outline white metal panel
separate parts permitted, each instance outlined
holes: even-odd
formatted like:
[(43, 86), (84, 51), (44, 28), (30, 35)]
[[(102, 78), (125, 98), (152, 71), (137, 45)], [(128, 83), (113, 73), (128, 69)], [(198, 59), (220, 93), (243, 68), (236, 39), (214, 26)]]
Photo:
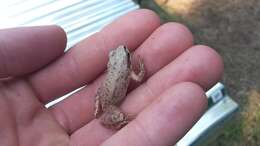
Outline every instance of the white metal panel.
[(16, 0), (10, 0), (6, 2), (1, 2), (0, 11), (0, 20), (2, 20), (0, 24), (0, 28), (6, 28), (20, 26), (26, 26), (45, 25), (54, 24), (59, 25), (64, 28), (67, 33), (68, 41), (67, 48), (69, 48), (81, 40), (98, 31), (113, 20), (122, 15), (126, 13), (140, 7), (131, 0), (36, 0), (26, 0), (22, 1)]

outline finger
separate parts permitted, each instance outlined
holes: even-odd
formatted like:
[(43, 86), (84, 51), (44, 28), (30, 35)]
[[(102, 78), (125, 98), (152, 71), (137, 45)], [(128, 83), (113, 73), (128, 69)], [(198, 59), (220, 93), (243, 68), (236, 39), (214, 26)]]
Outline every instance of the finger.
[(126, 15), (120, 18), (105, 28), (100, 32), (84, 40), (75, 46), (56, 62), (48, 67), (42, 71), (34, 75), (30, 79), (31, 83), (37, 92), (43, 102), (47, 102), (55, 98), (65, 94), (83, 85), (92, 81), (99, 75), (104, 71), (108, 57), (108, 53), (110, 49), (115, 48), (122, 44), (127, 46), (132, 50), (139, 46), (159, 25), (160, 21), (157, 15), (149, 10), (137, 10)]
[[(222, 62), (218, 54), (210, 48), (205, 46), (194, 46), (183, 53), (176, 59), (152, 76), (144, 83), (134, 90), (127, 95), (127, 97), (121, 106), (121, 109), (130, 115), (136, 115), (140, 112), (147, 106), (151, 103), (164, 91), (178, 83), (183, 82), (193, 82), (201, 86), (204, 90), (208, 88), (214, 84), (220, 79), (222, 74), (223, 66)], [(100, 124), (98, 120), (93, 120), (83, 127), (79, 129), (73, 134), (73, 139), (82, 138), (83, 135), (88, 138), (83, 140), (86, 144), (90, 144), (97, 145), (103, 142), (103, 140), (111, 136), (112, 132), (105, 128)], [(88, 93), (85, 97), (85, 99), (93, 102), (85, 105), (89, 106), (88, 112), (92, 112), (86, 114), (93, 114), (94, 104), (93, 100), (93, 96), (88, 97)], [(96, 139), (95, 144), (92, 143), (92, 139)], [(95, 131), (92, 130), (95, 129)]]
[(59, 56), (63, 54), (66, 44), (66, 35), (64, 31), (60, 27), (54, 26), (39, 26), (37, 27), (28, 27), (8, 29), (0, 30), (0, 78), (12, 76), (17, 76), (29, 73), (35, 71), (54, 60)]
[[(134, 56), (138, 55), (144, 60), (146, 71), (146, 76), (147, 78), (154, 74), (157, 71), (179, 55), (186, 49), (192, 45), (192, 37), (191, 33), (187, 28), (180, 24), (176, 23), (168, 23), (163, 25), (153, 32), (149, 38), (134, 52)], [(93, 102), (96, 89), (100, 84), (100, 81), (104, 80), (100, 78), (92, 84), (86, 87), (86, 88), (54, 106), (52, 110), (54, 114), (58, 120), (70, 133), (86, 124), (89, 121), (93, 119)], [(154, 61), (154, 58), (156, 58), (160, 55), (161, 59), (157, 61)]]
[[(221, 79), (223, 71), (223, 64), (221, 58), (213, 49), (206, 46), (198, 45), (199, 46), (194, 46), (188, 49), (172, 62), (163, 68), (158, 72), (148, 79), (145, 84), (143, 84), (134, 91), (130, 93), (122, 104), (123, 110), (131, 114), (136, 114), (140, 112), (146, 106), (154, 100), (159, 95), (170, 87), (178, 83), (183, 82), (192, 82), (200, 85), (203, 89), (205, 91), (211, 87), (217, 82)], [(140, 104), (140, 99), (141, 101), (142, 104)]]
[(131, 122), (125, 127), (103, 143), (102, 146), (122, 145), (127, 146), (163, 146), (174, 145), (180, 138), (184, 136), (187, 131), (191, 128), (200, 117), (205, 110), (207, 106), (207, 99), (202, 88), (194, 83), (180, 83), (170, 88), (161, 95), (150, 105), (136, 117), (136, 119)]

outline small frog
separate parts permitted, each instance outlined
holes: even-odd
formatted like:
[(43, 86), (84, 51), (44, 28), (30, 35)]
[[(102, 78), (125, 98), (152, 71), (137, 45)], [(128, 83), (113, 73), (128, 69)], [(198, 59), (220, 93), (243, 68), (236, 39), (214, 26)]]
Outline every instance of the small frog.
[(95, 110), (94, 114), (96, 118), (100, 118), (102, 125), (109, 128), (114, 129), (119, 129), (126, 125), (130, 120), (130, 118), (117, 107), (120, 102), (126, 97), (127, 89), (131, 78), (132, 79), (139, 82), (143, 79), (145, 72), (143, 61), (140, 58), (139, 63), (140, 72), (137, 75), (132, 69), (131, 59), (131, 55), (128, 49), (124, 46), (120, 46), (109, 53), (109, 60), (107, 66), (107, 74), (102, 84), (98, 89), (96, 94), (95, 103)]

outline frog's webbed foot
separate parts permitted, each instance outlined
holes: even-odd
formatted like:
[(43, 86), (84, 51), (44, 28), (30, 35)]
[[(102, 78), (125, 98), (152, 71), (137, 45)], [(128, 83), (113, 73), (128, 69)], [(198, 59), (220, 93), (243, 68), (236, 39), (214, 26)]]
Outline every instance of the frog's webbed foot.
[(140, 56), (138, 56), (139, 62), (139, 73), (137, 74), (132, 70), (130, 75), (132, 79), (138, 82), (142, 81), (142, 79), (143, 79), (145, 74), (145, 70), (144, 63)]
[(102, 115), (100, 120), (101, 120), (102, 125), (103, 125), (108, 128), (115, 129), (117, 130), (122, 128), (123, 127), (127, 124), (129, 123), (129, 119), (127, 115), (120, 110), (120, 109), (113, 105), (109, 105), (111, 106), (108, 106), (106, 110)]

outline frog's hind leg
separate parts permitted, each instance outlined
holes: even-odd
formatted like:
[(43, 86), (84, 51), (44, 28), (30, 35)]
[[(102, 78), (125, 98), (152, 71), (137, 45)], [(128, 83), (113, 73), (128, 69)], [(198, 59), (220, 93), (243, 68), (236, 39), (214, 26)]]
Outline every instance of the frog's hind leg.
[(117, 107), (113, 105), (109, 105), (104, 112), (101, 117), (101, 121), (102, 125), (104, 125), (106, 127), (113, 129), (120, 129), (126, 125), (129, 121), (129, 117), (124, 113)]
[(98, 94), (95, 98), (95, 109), (94, 114), (95, 118), (97, 118), (101, 115), (102, 111), (101, 105)]

